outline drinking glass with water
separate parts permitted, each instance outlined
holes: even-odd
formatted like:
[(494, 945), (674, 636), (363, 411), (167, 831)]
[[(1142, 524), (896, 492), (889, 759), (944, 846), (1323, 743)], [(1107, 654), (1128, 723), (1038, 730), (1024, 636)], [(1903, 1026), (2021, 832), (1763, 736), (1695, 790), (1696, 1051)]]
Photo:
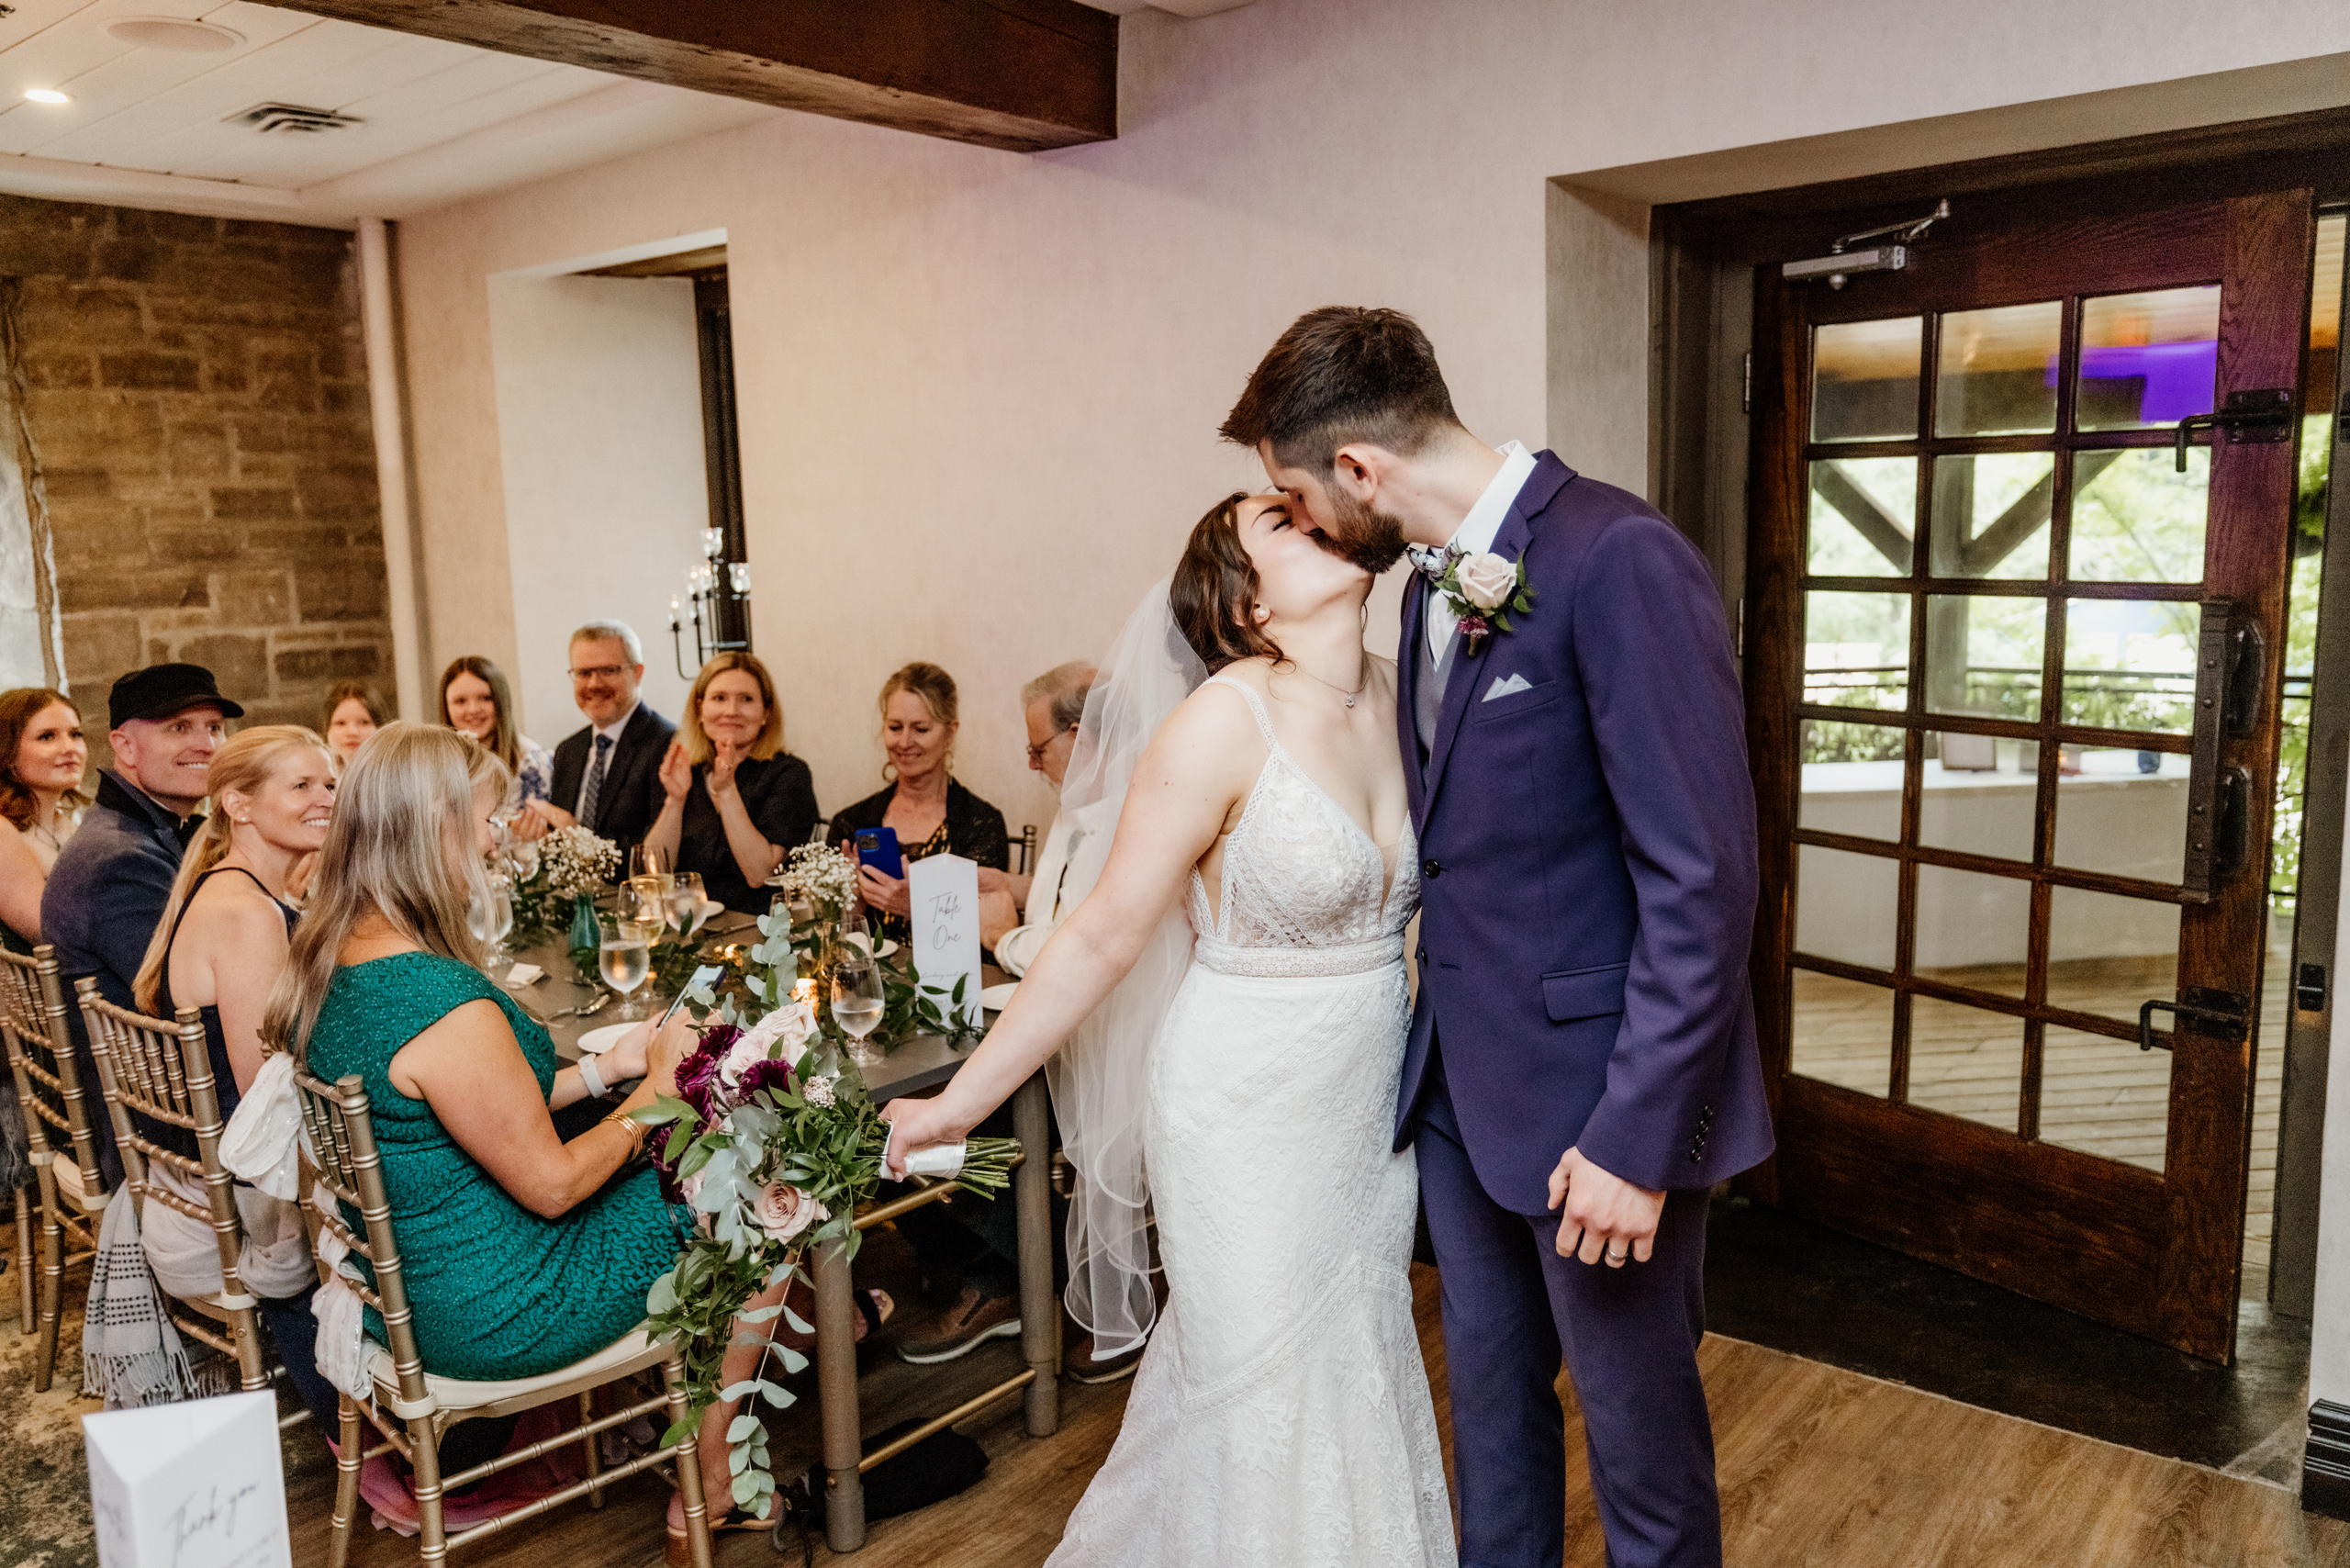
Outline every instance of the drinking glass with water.
[(602, 915), (599, 919), (599, 969), (604, 982), (625, 998), (621, 1006), (614, 1014), (616, 1020), (630, 1020), (643, 1016), (632, 993), (644, 983), (650, 973), (650, 950), (655, 926), (641, 921)]
[(848, 1053), (851, 1060), (861, 1066), (871, 1066), (882, 1060), (881, 1050), (867, 1043), (867, 1037), (880, 1024), (885, 1009), (884, 992), (877, 962), (853, 946), (835, 970), (831, 1001), (833, 1018), (852, 1039)]

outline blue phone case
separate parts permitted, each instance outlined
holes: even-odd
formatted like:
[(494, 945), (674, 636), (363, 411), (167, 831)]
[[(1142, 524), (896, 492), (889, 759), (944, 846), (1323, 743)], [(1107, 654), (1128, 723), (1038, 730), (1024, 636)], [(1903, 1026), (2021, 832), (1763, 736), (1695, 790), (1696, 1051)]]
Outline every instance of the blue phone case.
[(874, 829), (859, 830), (855, 836), (858, 860), (890, 877), (902, 879), (905, 872), (897, 835), (893, 828), (883, 826)]

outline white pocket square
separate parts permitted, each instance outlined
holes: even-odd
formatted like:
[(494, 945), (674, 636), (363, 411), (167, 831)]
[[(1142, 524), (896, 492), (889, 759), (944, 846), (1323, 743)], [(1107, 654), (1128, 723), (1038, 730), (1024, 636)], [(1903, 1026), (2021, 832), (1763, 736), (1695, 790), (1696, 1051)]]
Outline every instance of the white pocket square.
[(1488, 702), (1530, 689), (1532, 686), (1522, 674), (1513, 674), (1505, 678), (1496, 678), (1482, 700)]

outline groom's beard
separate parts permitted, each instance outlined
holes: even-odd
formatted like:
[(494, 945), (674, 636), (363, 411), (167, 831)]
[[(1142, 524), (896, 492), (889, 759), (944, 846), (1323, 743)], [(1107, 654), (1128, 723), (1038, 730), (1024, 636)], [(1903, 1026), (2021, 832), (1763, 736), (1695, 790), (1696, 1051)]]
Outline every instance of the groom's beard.
[(1325, 489), (1332, 508), (1332, 525), (1316, 535), (1323, 547), (1375, 576), (1387, 571), (1404, 553), (1407, 543), (1400, 519), (1379, 511), (1344, 493)]

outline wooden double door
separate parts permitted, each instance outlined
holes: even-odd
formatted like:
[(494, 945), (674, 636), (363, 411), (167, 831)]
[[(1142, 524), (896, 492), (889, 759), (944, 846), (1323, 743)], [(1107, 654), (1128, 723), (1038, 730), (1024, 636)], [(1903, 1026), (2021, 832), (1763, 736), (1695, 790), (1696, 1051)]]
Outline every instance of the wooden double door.
[(1782, 1206), (2201, 1356), (2232, 1358), (2245, 1203), (2288, 580), (2314, 225), (2311, 193), (2290, 190), (2149, 212), (1945, 223), (1896, 271), (1853, 274), (1841, 289), (1763, 274), (1758, 285), (1747, 661), (1750, 730), (1766, 860), (1754, 973), (1781, 1149), (1763, 1182)]

